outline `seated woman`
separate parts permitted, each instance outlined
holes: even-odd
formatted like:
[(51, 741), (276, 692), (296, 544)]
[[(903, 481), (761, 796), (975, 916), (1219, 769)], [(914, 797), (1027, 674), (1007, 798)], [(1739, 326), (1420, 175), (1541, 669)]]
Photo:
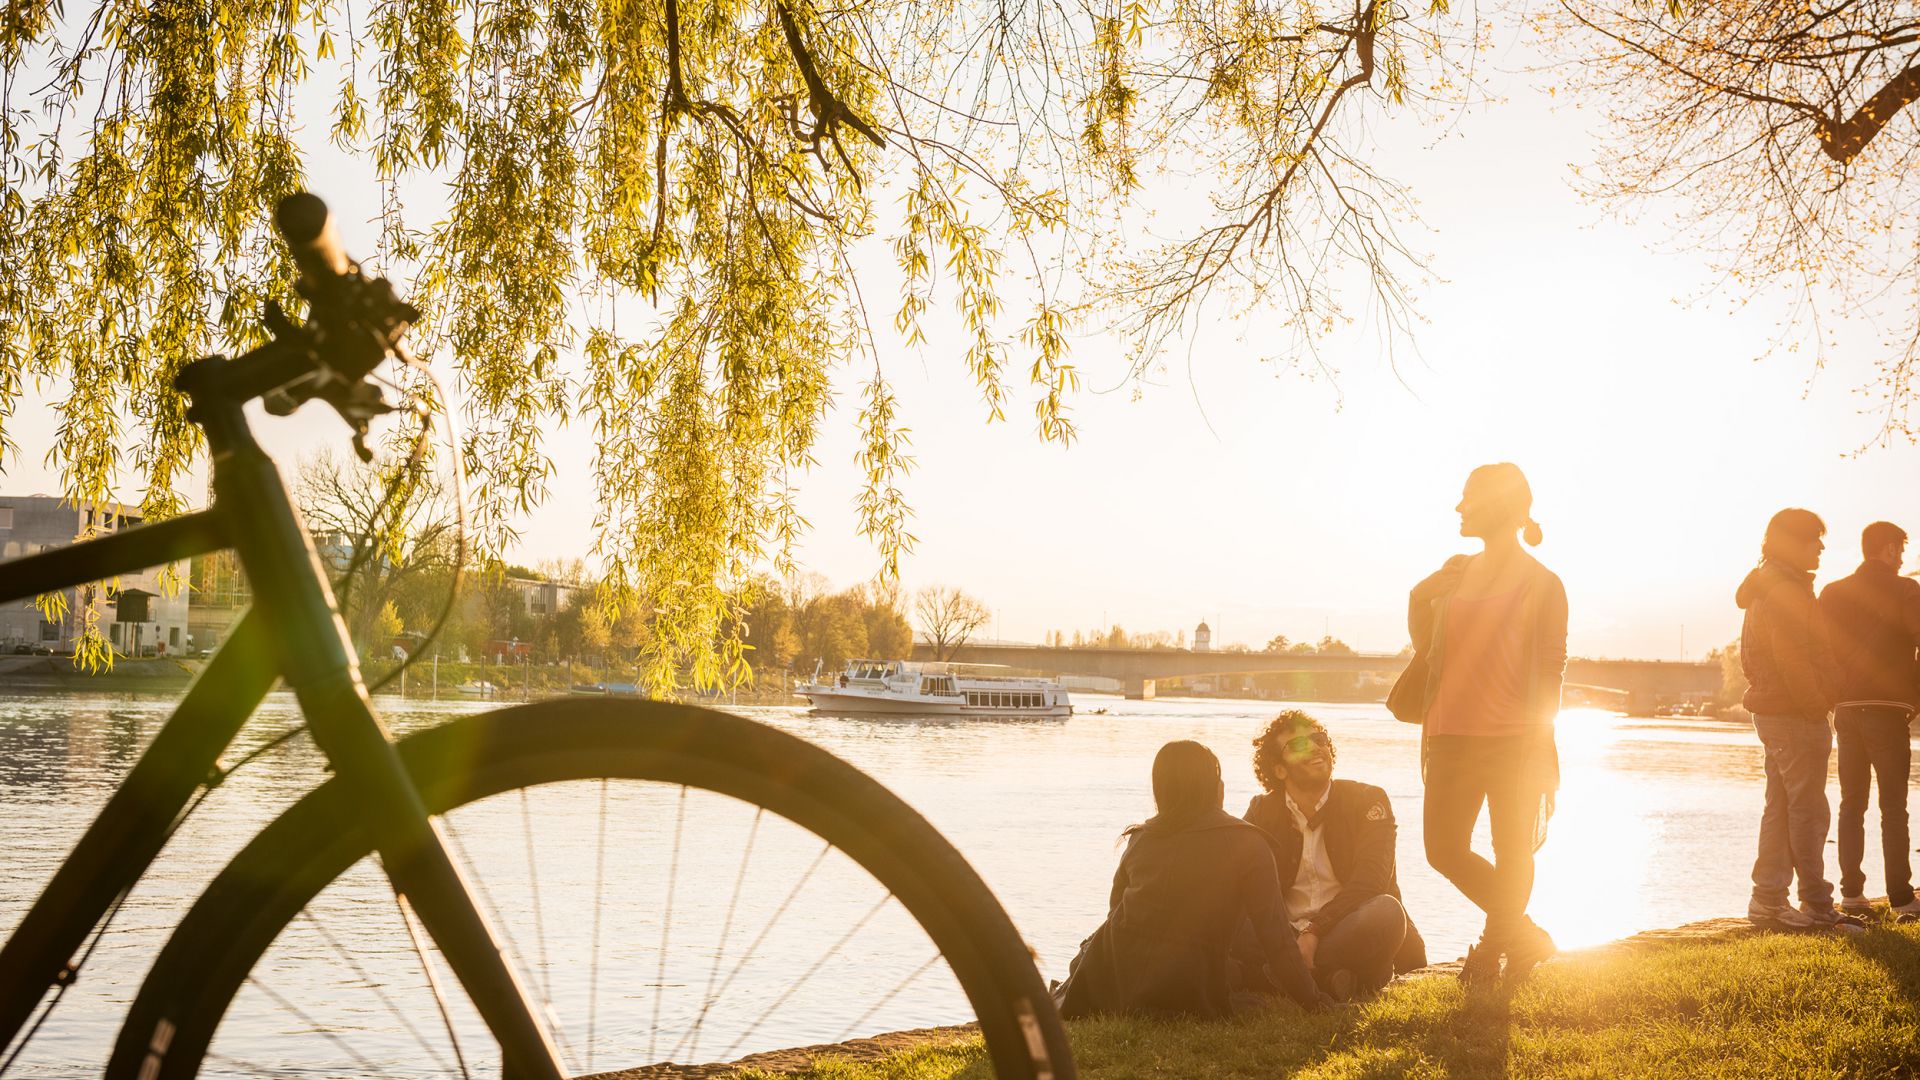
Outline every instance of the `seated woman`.
[(1237, 928), (1249, 919), (1270, 980), (1302, 1006), (1317, 1007), (1322, 999), (1305, 967), (1286, 914), (1269, 839), (1258, 828), (1223, 812), (1224, 789), (1218, 758), (1197, 741), (1166, 743), (1152, 763), (1155, 816), (1126, 830), (1127, 846), (1113, 880), (1108, 919), (1083, 943), (1066, 980), (1054, 992), (1063, 1017), (1107, 1013), (1220, 1016), (1233, 1012), (1229, 994), (1229, 951)]

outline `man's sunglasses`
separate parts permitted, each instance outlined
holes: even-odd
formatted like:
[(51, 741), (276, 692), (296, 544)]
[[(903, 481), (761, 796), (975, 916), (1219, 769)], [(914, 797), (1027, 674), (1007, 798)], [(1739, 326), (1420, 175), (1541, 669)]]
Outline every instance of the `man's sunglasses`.
[(1309, 754), (1318, 746), (1325, 746), (1329, 744), (1329, 738), (1322, 732), (1309, 732), (1285, 741), (1282, 745), (1282, 752), (1289, 756), (1304, 756)]

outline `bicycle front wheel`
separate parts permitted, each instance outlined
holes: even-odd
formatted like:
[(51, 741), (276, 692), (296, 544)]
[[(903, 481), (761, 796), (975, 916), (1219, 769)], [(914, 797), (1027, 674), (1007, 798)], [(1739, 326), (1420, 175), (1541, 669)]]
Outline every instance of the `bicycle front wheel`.
[[(427, 806), (531, 992), (542, 999), (573, 1076), (675, 1062), (727, 1062), (762, 1051), (829, 1043), (879, 1032), (976, 1021), (995, 1075), (1026, 1080), (1071, 1080), (1074, 1074), (1064, 1032), (1028, 949), (989, 888), (931, 825), (876, 781), (818, 747), (745, 717), (654, 702), (554, 701), (473, 716), (402, 739), (399, 750)], [(261, 833), (213, 882), (171, 936), (133, 1003), (106, 1075), (147, 1079), (203, 1074), (468, 1076), (499, 1071), (498, 1052), (405, 903), (386, 883), (351, 795), (336, 779), (319, 787)]]

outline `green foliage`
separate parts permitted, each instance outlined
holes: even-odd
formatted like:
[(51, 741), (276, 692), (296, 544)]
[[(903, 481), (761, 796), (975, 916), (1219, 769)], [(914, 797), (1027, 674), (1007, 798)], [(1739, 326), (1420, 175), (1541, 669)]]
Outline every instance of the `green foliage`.
[(889, 585), (861, 586), (835, 593), (827, 593), (820, 578), (793, 578), (783, 583), (764, 578), (756, 580), (746, 594), (737, 629), (755, 678), (761, 681), (785, 668), (810, 673), (817, 661), (825, 672), (834, 671), (853, 658), (904, 659), (912, 652), (912, 634), (897, 590)]
[[(931, 347), (922, 320), (947, 303), (962, 332), (953, 352), (978, 385), (987, 419), (1005, 418), (1023, 372), (1040, 438), (1072, 440), (1070, 334), (1119, 312), (1139, 375), (1169, 335), (1233, 292), (1280, 303), (1285, 326), (1313, 333), (1332, 325), (1336, 250), (1360, 261), (1384, 297), (1397, 299), (1396, 188), (1376, 183), (1328, 119), (1393, 104), (1421, 69), (1442, 89), (1451, 63), (1437, 19), (1390, 5), (1222, 5), (1210, 0), (1126, 0), (1097, 15), (1090, 40), (1080, 10), (976, 0), (889, 0), (836, 7), (786, 0), (372, 0), (358, 8), (336, 0), (101, 0), (71, 15), (49, 0), (14, 0), (0, 27), (0, 428), (31, 379), (61, 386), (59, 437), (48, 452), (70, 497), (101, 500), (130, 476), (150, 520), (181, 511), (187, 472), (202, 447), (169, 380), (196, 356), (256, 344), (263, 300), (290, 300), (290, 270), (265, 228), (274, 201), (307, 182), (310, 130), (366, 165), (381, 185), (380, 242), (369, 262), (403, 283), (429, 317), (414, 333), (421, 353), (456, 368), (467, 411), (461, 455), (482, 550), (501, 553), (552, 477), (544, 434), (566, 421), (591, 429), (601, 501), (593, 551), (610, 572), (596, 608), (609, 628), (631, 612), (650, 685), (715, 684), (746, 673), (742, 644), (729, 634), (754, 574), (792, 572), (792, 544), (805, 526), (792, 501), (832, 399), (835, 373), (857, 359), (874, 363), (860, 407), (861, 523), (890, 578), (913, 543), (903, 481), (913, 461), (852, 268), (861, 244), (885, 239), (903, 271), (894, 323), (912, 346)], [(1121, 237), (1148, 169), (1169, 163), (1204, 174), (1218, 221), (1184, 240), (1129, 253)]]

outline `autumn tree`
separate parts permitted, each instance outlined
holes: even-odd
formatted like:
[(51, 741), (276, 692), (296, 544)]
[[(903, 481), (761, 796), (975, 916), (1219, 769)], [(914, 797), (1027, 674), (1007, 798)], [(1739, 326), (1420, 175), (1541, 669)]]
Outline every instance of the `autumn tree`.
[(934, 586), (919, 591), (914, 606), (922, 636), (933, 647), (936, 661), (950, 661), (973, 635), (992, 619), (991, 610), (982, 602), (954, 586)]
[(395, 617), (425, 629), (444, 607), (458, 553), (454, 541), (455, 515), (443, 488), (430, 473), (408, 476), (402, 464), (385, 466), (350, 460), (326, 450), (301, 460), (291, 486), (303, 518), (332, 563), (331, 570), (341, 578), (336, 588), (352, 638), (365, 650), (383, 638), (374, 628), (388, 606), (393, 607)]
[[(873, 325), (968, 370), (990, 421), (1024, 406), (1040, 439), (1070, 441), (1075, 329), (1117, 328), (1136, 374), (1210, 312), (1264, 312), (1261, 335), (1279, 361), (1313, 361), (1312, 340), (1348, 316), (1347, 285), (1402, 318), (1406, 277), (1420, 266), (1396, 237), (1410, 200), (1361, 153), (1367, 120), (1459, 97), (1479, 26), (1434, 4), (1139, 0), (1092, 8), (971, 0), (884, 0), (836, 7), (802, 0), (524, 0), (229, 3), (182, 8), (102, 0), (73, 11), (47, 0), (19, 0), (0, 23), (0, 427), (29, 382), (55, 380), (62, 435), (50, 452), (70, 497), (100, 500), (125, 479), (140, 486), (149, 519), (180, 511), (200, 441), (170, 377), (197, 355), (257, 344), (261, 302), (292, 299), (285, 256), (264, 229), (273, 201), (305, 184), (318, 137), (359, 165), (379, 197), (373, 269), (397, 277), (429, 317), (415, 332), (420, 352), (458, 377), (478, 540), (503, 551), (517, 516), (540, 504), (552, 467), (543, 435), (562, 417), (592, 432), (601, 500), (593, 553), (608, 572), (609, 602), (647, 612), (646, 677), (656, 687), (721, 678), (741, 646), (721, 630), (754, 571), (769, 563), (784, 576), (802, 523), (791, 496), (818, 440), (836, 376), (858, 386), (859, 522), (889, 576), (912, 541), (903, 478), (913, 461)], [(1160, 167), (1172, 166), (1192, 220), (1134, 229), (1163, 197)], [(869, 246), (897, 264), (897, 292), (860, 288), (854, 268)], [(946, 308), (958, 333), (928, 333), (935, 308)]]
[(1653, 197), (1678, 194), (1692, 237), (1716, 257), (1728, 280), (1750, 294), (1785, 285), (1798, 299), (1789, 321), (1829, 351), (1834, 314), (1887, 318), (1902, 328), (1885, 341), (1873, 383), (1887, 431), (1912, 437), (1916, 366), (1920, 361), (1920, 175), (1920, 128), (1912, 106), (1920, 97), (1920, 12), (1910, 0), (1859, 0), (1830, 4), (1775, 0), (1562, 0), (1546, 20), (1554, 45), (1575, 74), (1571, 81), (1610, 114), (1610, 155), (1586, 186), (1599, 198), (1634, 209)]

